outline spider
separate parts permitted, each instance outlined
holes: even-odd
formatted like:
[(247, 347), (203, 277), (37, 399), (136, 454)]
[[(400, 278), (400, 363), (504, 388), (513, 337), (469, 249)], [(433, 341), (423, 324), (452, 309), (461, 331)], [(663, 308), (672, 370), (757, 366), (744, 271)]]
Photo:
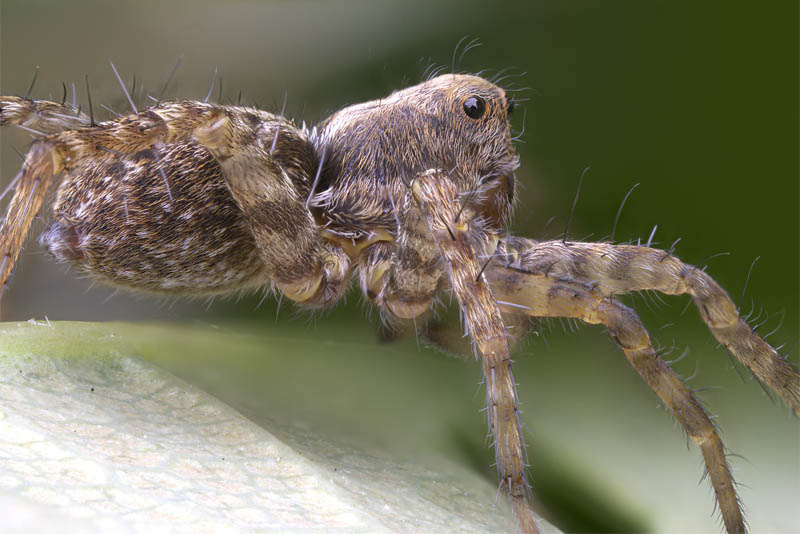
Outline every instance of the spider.
[(514, 100), (500, 87), (475, 75), (443, 74), (378, 100), (342, 108), (314, 128), (299, 127), (283, 116), (253, 108), (184, 100), (160, 102), (140, 111), (128, 95), (133, 114), (96, 123), (91, 105), (85, 113), (69, 104), (0, 96), (0, 124), (15, 124), (37, 135), (15, 180), (15, 191), (0, 231), (0, 287), (5, 289), (31, 224), (51, 188), (58, 183), (52, 221), (39, 240), (54, 258), (103, 282), (134, 290), (165, 294), (214, 295), (267, 285), (304, 308), (329, 307), (342, 297), (353, 279), (390, 323), (425, 316), (443, 292), (451, 292), (459, 304), (463, 327), (483, 365), (487, 411), (500, 487), (508, 496), (522, 532), (539, 532), (529, 503), (530, 493), (510, 350), (527, 332), (525, 318), (565, 317), (605, 326), (638, 373), (700, 447), (727, 531), (732, 534), (746, 529), (724, 448), (714, 424), (694, 394), (658, 355), (635, 311), (614, 298), (623, 293), (649, 290), (692, 296), (705, 323), (719, 341), (800, 416), (800, 374), (749, 327), (726, 292), (703, 270), (683, 263), (670, 252), (644, 246), (566, 241), (540, 241), (508, 235), (518, 163), (509, 122)]

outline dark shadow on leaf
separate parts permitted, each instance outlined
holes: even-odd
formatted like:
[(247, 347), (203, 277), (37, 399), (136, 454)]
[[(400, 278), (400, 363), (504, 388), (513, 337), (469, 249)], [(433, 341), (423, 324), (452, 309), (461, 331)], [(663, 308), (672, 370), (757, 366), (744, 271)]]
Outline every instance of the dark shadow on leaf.
[[(530, 464), (529, 474), (534, 490), (534, 507), (540, 515), (567, 533), (649, 533), (653, 530), (643, 519), (635, 517), (630, 511), (604, 494), (602, 488), (581, 479), (580, 473), (565, 464), (550, 450), (542, 446), (528, 434), (526, 439)], [(496, 474), (492, 466), (494, 459), (492, 450), (478, 438), (473, 429), (454, 427), (451, 431), (453, 443), (473, 469), (495, 484)]]

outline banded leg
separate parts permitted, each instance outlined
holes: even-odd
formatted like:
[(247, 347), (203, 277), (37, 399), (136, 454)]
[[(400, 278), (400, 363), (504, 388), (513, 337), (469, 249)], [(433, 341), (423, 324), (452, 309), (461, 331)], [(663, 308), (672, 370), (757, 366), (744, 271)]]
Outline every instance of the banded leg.
[(27, 153), (15, 193), (9, 205), (8, 212), (0, 227), (0, 297), (1, 297), (22, 248), (29, 229), (41, 206), (51, 184), (63, 169), (63, 160), (53, 144), (47, 141), (37, 141)]
[(712, 483), (726, 529), (728, 533), (744, 533), (746, 529), (732, 477), (726, 460), (724, 446), (712, 421), (698, 400), (675, 372), (670, 369), (653, 347), (647, 332), (634, 311), (584, 283), (564, 280), (542, 274), (524, 272), (499, 266), (487, 268), (486, 276), (497, 297), (523, 307), (502, 305), (509, 312), (516, 311), (539, 317), (563, 317), (579, 319), (587, 323), (605, 325), (630, 362), (649, 387), (656, 393), (702, 451), (707, 471)]
[(719, 342), (724, 346), (760, 380), (771, 387), (796, 414), (800, 417), (800, 374), (766, 342), (756, 334), (744, 319), (740, 318), (738, 309), (723, 288), (702, 270), (686, 264), (666, 251), (640, 246), (552, 241), (542, 242), (510, 236), (498, 248), (498, 264), (532, 273), (547, 274), (564, 279), (575, 280), (591, 284), (598, 291), (606, 296), (634, 291), (653, 290), (672, 295), (687, 294), (692, 296), (703, 320)]
[(517, 394), (508, 347), (506, 328), (491, 289), (482, 277), (478, 255), (493, 247), (495, 242), (490, 235), (483, 235), (478, 227), (471, 227), (473, 214), (463, 213), (457, 217), (461, 210), (456, 187), (442, 171), (428, 171), (415, 178), (412, 187), (413, 194), (450, 273), (450, 282), (461, 308), (465, 328), (483, 358), (483, 370), (486, 386), (488, 421), (493, 434), (496, 464), (501, 486), (511, 497), (513, 511), (523, 531), (527, 533), (539, 533), (529, 501), (529, 486), (525, 477), (526, 455), (517, 406)]
[(345, 289), (351, 266), (349, 256), (338, 246), (321, 238), (319, 230), (298, 188), (305, 186), (315, 160), (308, 139), (286, 127), (280, 132), (284, 137), (294, 135), (301, 146), (307, 145), (307, 151), (299, 154), (309, 166), (292, 178), (279, 160), (271, 155), (271, 147), (275, 132), (270, 135), (260, 135), (259, 129), (271, 126), (257, 117), (253, 120), (221, 110), (212, 115), (203, 126), (195, 130), (194, 136), (200, 144), (210, 151), (221, 167), (227, 184), (253, 235), (269, 276), (280, 291), (289, 298), (304, 305), (317, 306), (325, 305), (339, 298)]
[(87, 128), (91, 126), (91, 121), (90, 117), (69, 105), (41, 100), (37, 101), (13, 96), (1, 96), (0, 101), (0, 126), (10, 124), (19, 126), (42, 134), (49, 135), (63, 131)]

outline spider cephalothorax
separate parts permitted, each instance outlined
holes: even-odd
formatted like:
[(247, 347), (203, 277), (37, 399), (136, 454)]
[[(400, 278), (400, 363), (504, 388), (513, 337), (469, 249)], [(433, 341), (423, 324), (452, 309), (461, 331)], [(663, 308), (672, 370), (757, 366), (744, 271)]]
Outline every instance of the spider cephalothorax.
[(800, 375), (752, 330), (722, 288), (701, 269), (684, 264), (670, 253), (643, 246), (558, 241), (540, 242), (505, 234), (514, 194), (515, 156), (508, 119), (512, 106), (504, 91), (480, 77), (447, 74), (368, 103), (345, 107), (309, 132), (280, 116), (251, 108), (186, 101), (164, 102), (126, 117), (100, 123), (68, 105), (0, 96), (0, 124), (17, 124), (39, 136), (28, 153), (0, 233), (0, 288), (6, 285), (29, 228), (51, 184), (61, 180), (51, 222), (40, 241), (59, 260), (108, 283), (145, 291), (182, 294), (216, 294), (269, 284), (287, 298), (310, 308), (336, 303), (356, 277), (365, 296), (391, 318), (408, 319), (427, 313), (439, 292), (451, 290), (461, 308), (464, 329), (483, 361), (489, 423), (493, 433), (498, 475), (524, 531), (538, 531), (528, 501), (526, 462), (508, 346), (526, 330), (506, 326), (520, 317), (566, 317), (606, 326), (633, 366), (701, 448), (727, 531), (742, 532), (745, 526), (723, 445), (712, 421), (694, 395), (658, 355), (636, 313), (613, 298), (616, 294), (647, 290), (691, 295), (714, 336), (800, 416)]
[(463, 75), (444, 75), (407, 89), (398, 91), (383, 99), (347, 107), (329, 117), (313, 133), (314, 143), (324, 162), (321, 179), (311, 204), (323, 208), (326, 216), (342, 227), (362, 227), (368, 232), (379, 226), (390, 227), (394, 225), (394, 211), (391, 205), (392, 199), (402, 199), (413, 176), (430, 169), (446, 169), (461, 191), (472, 191), (498, 180), (506, 183), (502, 197), (495, 200), (499, 206), (497, 226), (502, 226), (508, 219), (513, 193), (513, 172), (519, 163), (511, 139), (510, 125), (508, 121), (509, 102), (504, 91), (479, 77)]

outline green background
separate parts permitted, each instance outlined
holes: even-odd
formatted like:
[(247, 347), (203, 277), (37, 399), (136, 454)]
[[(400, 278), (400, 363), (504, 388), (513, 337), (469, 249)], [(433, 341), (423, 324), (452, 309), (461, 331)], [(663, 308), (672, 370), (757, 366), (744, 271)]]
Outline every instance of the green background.
[[(525, 74), (508, 82), (532, 88), (524, 93), (526, 126), (517, 178), (521, 189), (513, 233), (540, 238), (557, 238), (563, 231), (581, 170), (590, 165), (570, 231), (574, 238), (601, 239), (608, 235), (622, 198), (634, 183), (642, 183), (626, 203), (617, 231), (617, 240), (645, 239), (657, 223), (656, 242), (666, 248), (680, 236), (676, 253), (690, 263), (703, 264), (711, 254), (731, 253), (711, 260), (708, 270), (739, 301), (750, 262), (758, 255), (743, 308), (785, 313), (785, 322), (769, 341), (790, 346), (798, 340), (799, 227), (798, 220), (798, 9), (796, 3), (582, 2), (192, 2), (61, 2), (0, 1), (0, 93), (25, 94), (36, 66), (41, 69), (33, 97), (60, 99), (62, 82), (77, 84), (79, 100), (84, 102), (83, 73), (89, 73), (96, 108), (101, 101), (119, 112), (127, 108), (107, 61), (111, 58), (129, 82), (134, 71), (145, 93), (157, 94), (179, 55), (184, 61), (168, 91), (170, 97), (205, 98), (214, 68), (222, 74), (224, 98), (235, 100), (242, 89), (243, 101), (276, 110), (288, 94), (288, 115), (314, 123), (343, 105), (378, 97), (419, 80), (430, 62), (449, 65), (456, 42), (463, 36), (478, 37), (484, 45), (466, 54), (458, 69), (466, 71), (512, 67)], [(567, 336), (558, 322), (522, 351), (517, 371), (531, 441), (543, 441), (578, 477), (559, 472), (538, 474), (534, 456), (534, 485), (546, 494), (566, 530), (673, 528), (715, 529), (706, 483), (697, 488), (699, 453), (682, 448), (683, 438), (600, 329), (587, 327)], [(692, 387), (721, 386), (704, 394), (733, 452), (744, 454), (757, 468), (740, 465), (752, 488), (743, 495), (754, 524), (779, 532), (789, 511), (782, 504), (798, 498), (797, 424), (782, 406), (772, 406), (754, 382), (742, 383), (693, 310), (681, 315), (686, 298), (638, 299), (630, 300), (661, 345), (693, 349), (674, 369), (686, 377), (698, 371)], [(375, 317), (368, 321), (355, 293), (344, 306), (311, 322), (284, 305), (276, 321), (276, 302), (256, 296), (234, 301), (167, 301), (113, 293), (50, 263), (32, 238), (2, 305), (2, 320), (37, 318), (84, 320), (141, 319), (257, 326), (262, 332), (325, 340), (340, 333), (374, 344)], [(20, 131), (1, 130), (1, 185), (15, 175), (29, 138)], [(474, 413), (474, 426), (455, 433), (462, 450), (475, 450), (474, 465), (491, 475), (482, 456), (482, 416)], [(607, 524), (593, 516), (568, 523), (588, 508), (607, 518), (603, 506), (623, 508), (629, 516)], [(475, 411), (477, 367), (469, 366), (465, 412)], [(412, 340), (400, 343), (410, 364), (427, 373)], [(590, 504), (575, 484), (618, 504)], [(762, 331), (769, 332), (781, 319), (774, 314)], [(341, 380), (326, 370), (325, 379), (334, 386)], [(349, 397), (331, 386), (324, 395)], [(522, 128), (522, 110), (513, 117), (516, 129)], [(374, 369), (375, 380), (393, 380)], [(293, 380), (314, 375), (313, 367)]]

